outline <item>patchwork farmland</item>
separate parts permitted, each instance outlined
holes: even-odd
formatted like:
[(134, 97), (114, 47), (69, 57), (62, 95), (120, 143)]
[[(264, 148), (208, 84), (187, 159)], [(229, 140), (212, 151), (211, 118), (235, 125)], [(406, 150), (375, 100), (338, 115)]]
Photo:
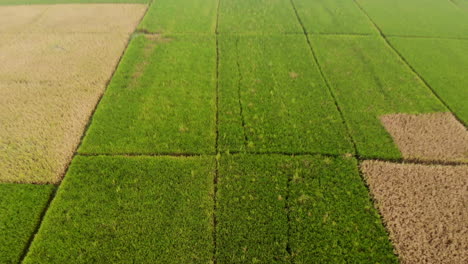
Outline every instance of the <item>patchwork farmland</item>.
[(456, 263), (468, 263), (468, 1), (462, 0), (131, 0), (0, 0), (0, 263)]

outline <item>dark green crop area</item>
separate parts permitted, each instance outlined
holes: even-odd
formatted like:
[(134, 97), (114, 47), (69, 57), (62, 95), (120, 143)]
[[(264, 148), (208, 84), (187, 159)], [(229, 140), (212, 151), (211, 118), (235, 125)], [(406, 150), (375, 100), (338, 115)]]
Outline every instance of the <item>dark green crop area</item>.
[(221, 35), (219, 40), (219, 146), (221, 151), (286, 152), (290, 153), (307, 152), (329, 153), (336, 154), (354, 152), (342, 120), (326, 85), (321, 76), (304, 35), (272, 36), (233, 36)]
[(359, 155), (366, 158), (387, 158), (394, 159), (402, 157), (389, 134), (381, 124), (379, 117), (384, 114), (401, 113), (410, 113), (410, 114), (448, 111), (431, 91), (411, 70), (385, 42), (382, 38), (367, 36), (311, 36), (312, 44), (317, 51), (318, 59), (336, 97), (357, 147)]
[(10, 184), (0, 184), (0, 263), (18, 263), (25, 249), (28, 245), (30, 239), (40, 222), (42, 213), (47, 205), (55, 186), (51, 185)]
[(143, 20), (139, 26), (138, 29), (145, 32), (162, 33), (214, 33), (216, 25), (216, 13), (218, 4), (218, 0), (155, 0), (152, 4)]
[(438, 39), (406, 38), (389, 38), (392, 44), (404, 57), (409, 63), (435, 91), (454, 113), (457, 116), (467, 125), (468, 123), (468, 40)]
[(48, 4), (58, 4), (79, 3), (147, 3), (151, 1), (152, 0), (0, 0), (0, 5), (27, 5)]
[(467, 13), (448, 0), (391, 0), (355, 0), (386, 35), (411, 36), (451, 37), (468, 37), (468, 17)]
[(215, 164), (214, 158), (208, 157), (175, 158), (171, 157), (86, 157), (78, 156), (74, 160), (66, 177), (61, 185), (53, 202), (29, 251), (24, 263), (203, 263), (207, 263), (212, 259), (213, 247), (213, 180)]
[(219, 13), (219, 32), (224, 33), (303, 33), (302, 29), (298, 21), (292, 6), (290, 0), (238, 0), (234, 1), (230, 0), (220, 0)]
[(313, 157), (298, 157), (283, 164), (288, 170), (291, 178), (289, 199), (290, 221), (290, 245), (294, 263), (398, 263), (397, 257), (393, 253), (393, 248), (376, 209), (374, 208), (367, 189), (362, 181), (357, 168), (357, 161), (353, 158), (335, 158), (315, 156)]
[(290, 157), (279, 155), (228, 155), (221, 157), (217, 197), (217, 263), (224, 263), (393, 263), (397, 262), (387, 235), (357, 170), (357, 161), (353, 158), (332, 158), (320, 156), (308, 156)]
[(308, 33), (347, 34), (378, 34), (372, 23), (364, 13), (359, 8), (353, 0), (316, 0), (312, 1), (308, 0), (292, 0), (296, 8), (302, 22)]
[(169, 37), (139, 35), (132, 40), (95, 114), (79, 151), (81, 153), (108, 153), (112, 154), (141, 153), (213, 153), (215, 144), (216, 88), (216, 52), (214, 36), (184, 36), (180, 35)]

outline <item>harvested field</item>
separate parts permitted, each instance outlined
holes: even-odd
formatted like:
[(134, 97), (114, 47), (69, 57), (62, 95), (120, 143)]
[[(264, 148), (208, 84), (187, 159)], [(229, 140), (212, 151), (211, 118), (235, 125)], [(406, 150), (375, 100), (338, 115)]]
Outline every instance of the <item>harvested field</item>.
[(65, 4), (78, 3), (82, 4), (99, 3), (110, 3), (114, 4), (121, 3), (141, 3), (141, 4), (150, 2), (152, 0), (0, 0), (0, 5), (35, 5), (60, 4)]
[(51, 185), (11, 184), (0, 184), (0, 263), (19, 263), (21, 257), (25, 249), (28, 245), (29, 241), (41, 219), (41, 215), (47, 205), (55, 186)]
[(78, 156), (74, 160), (66, 177), (61, 185), (29, 252), (24, 262), (33, 264), (44, 263), (131, 263), (209, 263), (213, 249), (212, 235), (213, 181), (215, 161), (213, 157), (130, 157), (83, 157)]
[[(150, 7), (147, 14), (138, 28), (142, 31), (156, 33), (214, 33), (215, 31), (218, 0), (159, 0), (154, 2)], [(177, 20), (173, 18), (177, 16)]]
[(361, 168), (386, 224), (402, 263), (466, 263), (468, 256), (467, 240), (468, 236), (468, 211), (466, 210), (468, 202), (468, 165), (450, 166), (406, 164), (398, 164), (379, 161), (365, 161), (361, 164)]
[(430, 90), (388, 46), (382, 38), (371, 36), (317, 36), (311, 35), (312, 46), (316, 49), (318, 60), (329, 83), (343, 114), (356, 145), (359, 155), (368, 158), (390, 158), (394, 159), (401, 158), (401, 154), (390, 135), (378, 119), (381, 115), (393, 113), (414, 113), (443, 112), (448, 111), (445, 107)]
[(457, 117), (463, 121), (465, 125), (468, 125), (468, 76), (467, 72), (468, 66), (468, 40), (425, 38), (399, 38), (393, 37), (388, 39), (394, 47), (398, 50), (410, 64), (434, 90), (437, 95), (444, 101)]
[[(89, 117), (116, 65), (125, 47), (129, 36), (145, 9), (143, 5), (128, 6), (106, 5), (94, 5), (87, 8), (84, 4), (74, 9), (75, 15), (63, 16), (61, 9), (66, 15), (73, 6), (66, 5), (38, 6), (42, 13), (37, 19), (24, 18), (24, 30), (17, 34), (7, 33), (0, 33), (0, 123), (5, 124), (0, 127), (0, 182), (16, 182), (53, 183), (59, 181), (78, 144)], [(94, 17), (99, 13), (106, 14), (109, 8), (120, 17), (110, 15), (94, 20), (89, 18), (89, 13)], [(91, 31), (95, 28), (101, 28), (103, 32), (98, 34)], [(84, 19), (76, 19), (82, 11)], [(73, 32), (79, 27), (81, 33)], [(21, 11), (26, 7), (18, 6)], [(54, 24), (58, 31), (54, 32)], [(32, 30), (35, 33), (25, 33)]]
[(303, 23), (308, 33), (353, 34), (378, 34), (378, 31), (374, 27), (370, 20), (366, 16), (358, 7), (354, 1), (332, 0), (316, 0), (312, 1), (308, 0), (292, 0)]
[(381, 120), (386, 129), (388, 130), (401, 152), (404, 158), (408, 159), (425, 160), (459, 161), (464, 162), (468, 162), (468, 130), (450, 113), (433, 113), (429, 114), (418, 114), (414, 115), (406, 114), (391, 114), (382, 116)]

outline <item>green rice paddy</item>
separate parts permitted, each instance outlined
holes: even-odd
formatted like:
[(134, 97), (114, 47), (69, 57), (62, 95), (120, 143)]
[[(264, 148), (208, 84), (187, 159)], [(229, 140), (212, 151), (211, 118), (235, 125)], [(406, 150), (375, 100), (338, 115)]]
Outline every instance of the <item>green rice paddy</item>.
[(129, 44), (95, 112), (74, 158), (60, 186), (0, 184), (0, 263), (351, 263), (398, 263), (399, 259), (358, 168), (361, 159), (402, 160), (401, 153), (379, 120), (381, 115), (399, 113), (426, 113), (451, 111), (467, 125), (468, 120), (467, 93), (460, 93), (468, 87), (467, 71), (468, 65), (468, 21), (464, 1), (422, 0), (407, 1), (361, 0), (352, 1), (330, 0), (307, 1), (303, 0), (173, 0), (0, 0), (0, 5), (62, 3), (149, 3), (148, 12), (129, 40)]

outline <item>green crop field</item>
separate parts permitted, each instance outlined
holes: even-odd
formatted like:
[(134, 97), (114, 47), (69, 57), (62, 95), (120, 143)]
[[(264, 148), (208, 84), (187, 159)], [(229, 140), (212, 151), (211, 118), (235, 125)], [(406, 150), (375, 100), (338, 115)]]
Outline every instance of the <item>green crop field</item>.
[(140, 35), (133, 39), (102, 101), (93, 117), (91, 125), (80, 149), (80, 153), (108, 153), (112, 154), (139, 153), (213, 153), (215, 137), (215, 103), (216, 93), (215, 82), (216, 54), (214, 37), (205, 36), (148, 37)]
[[(0, 77), (5, 70), (11, 78), (0, 78), (0, 104), (9, 102), (8, 109), (29, 104), (21, 90), (11, 103), (5, 88), (12, 84), (31, 86), (31, 98), (41, 107), (27, 113), (41, 115), (45, 108), (70, 121), (83, 120), (81, 137), (54, 140), (51, 144), (71, 140), (76, 141), (66, 165), (55, 174), (56, 185), (6, 183), (0, 179), (0, 263), (206, 263), (219, 264), (242, 263), (383, 263), (432, 263), (436, 256), (450, 263), (462, 263), (467, 253), (464, 243), (460, 201), (435, 201), (446, 192), (457, 196), (464, 186), (452, 180), (466, 172), (468, 156), (468, 0), (77, 0), (0, 0), (0, 24), (8, 24), (7, 30), (0, 33), (0, 58), (11, 58), (0, 64)], [(67, 94), (64, 84), (50, 82), (68, 70), (73, 81), (93, 82), (90, 73), (103, 61), (96, 56), (82, 55), (93, 63), (82, 63), (70, 56), (72, 52), (53, 39), (62, 37), (56, 33), (96, 35), (101, 27), (109, 34), (123, 36), (121, 58), (116, 57), (111, 76), (99, 79), (106, 87), (86, 113), (65, 114), (56, 95)], [(43, 156), (33, 153), (13, 159), (5, 152), (0, 155), (28, 169), (38, 179), (44, 178), (39, 162)], [(67, 63), (45, 59), (31, 60), (35, 36), (51, 39), (40, 54), (60, 54)], [(0, 145), (14, 150), (18, 143), (9, 122), (0, 125)], [(130, 6), (121, 3), (137, 3), (142, 15), (124, 32), (119, 31), (120, 23), (131, 16)], [(417, 184), (438, 173), (439, 168), (448, 168), (444, 184)], [(44, 5), (79, 3), (84, 15), (68, 6), (54, 18), (46, 10), (61, 7)], [(57, 125), (53, 119), (25, 120), (52, 129)], [(10, 43), (24, 58), (8, 57)], [(443, 222), (431, 217), (430, 212), (447, 213)], [(18, 29), (27, 24), (32, 36), (21, 40), (26, 33)], [(16, 120), (20, 113), (9, 111), (5, 120)], [(53, 134), (28, 129), (29, 134), (43, 136)], [(27, 69), (21, 79), (12, 69)], [(0, 173), (15, 171), (15, 167), (5, 165)], [(29, 81), (29, 75), (39, 75), (41, 81)], [(122, 21), (100, 22), (117, 16)], [(103, 43), (88, 41), (89, 48)], [(121, 15), (109, 8), (115, 4)], [(90, 17), (99, 18), (93, 26)], [(64, 132), (75, 127), (63, 126)], [(440, 229), (440, 223), (451, 223)]]
[[(340, 115), (315, 63), (306, 39), (303, 35), (286, 36), (221, 36), (219, 42), (219, 104), (219, 144), (222, 151), (237, 151), (244, 150), (258, 152), (286, 152), (290, 153), (311, 152), (340, 154), (354, 152)], [(280, 52), (288, 49), (288, 53)]]
[(47, 185), (9, 184), (0, 184), (0, 263), (18, 263), (28, 245), (30, 239), (41, 220), (41, 215), (46, 207), (55, 186), (51, 185)]
[(292, 0), (303, 23), (308, 33), (345, 34), (377, 34), (377, 30), (373, 26), (371, 22), (353, 1), (333, 0), (317, 0), (313, 1), (307, 0)]
[(139, 26), (139, 30), (146, 32), (161, 33), (212, 33), (215, 31), (216, 21), (217, 0), (157, 0), (149, 9), (147, 14)]
[[(468, 125), (468, 64), (468, 40), (438, 39), (393, 38), (390, 38), (390, 41), (423, 78), (435, 91), (456, 115)], [(465, 90), (464, 94), (459, 92)]]
[(335, 92), (338, 103), (349, 126), (351, 134), (356, 144), (359, 155), (368, 158), (384, 158), (397, 159), (401, 156), (392, 139), (380, 122), (379, 116), (392, 113), (413, 113), (442, 112), (447, 110), (444, 106), (431, 91), (390, 48), (386, 45), (385, 41), (378, 37), (356, 36), (312, 36), (312, 42), (317, 51), (319, 61), (332, 88)]
[(212, 239), (213, 193), (214, 158), (202, 158), (134, 157), (130, 158), (120, 157), (76, 157), (53, 202), (26, 258), (24, 263), (126, 263), (130, 262), (145, 263), (209, 263), (213, 249)]

